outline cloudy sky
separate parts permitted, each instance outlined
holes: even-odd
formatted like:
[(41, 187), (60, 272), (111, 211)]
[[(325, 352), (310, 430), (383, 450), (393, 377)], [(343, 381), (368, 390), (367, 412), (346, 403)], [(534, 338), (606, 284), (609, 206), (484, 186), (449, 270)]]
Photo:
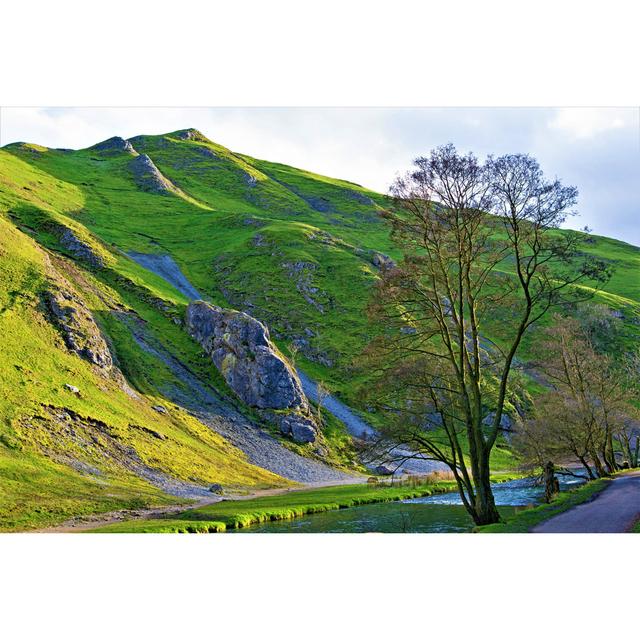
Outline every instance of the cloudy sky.
[(3, 108), (0, 113), (0, 146), (15, 141), (29, 141), (52, 147), (82, 148), (114, 135), (129, 137), (143, 133), (161, 133), (194, 126), (211, 139), (236, 151), (353, 181), (376, 190), (386, 192), (396, 173), (408, 168), (412, 159), (438, 145), (452, 142), (462, 151), (474, 151), (477, 155), (525, 152), (537, 157), (546, 173), (578, 187), (580, 194), (578, 205), (579, 216), (570, 220), (567, 226), (581, 228), (587, 225), (596, 233), (640, 245), (640, 110), (636, 108), (304, 108)]

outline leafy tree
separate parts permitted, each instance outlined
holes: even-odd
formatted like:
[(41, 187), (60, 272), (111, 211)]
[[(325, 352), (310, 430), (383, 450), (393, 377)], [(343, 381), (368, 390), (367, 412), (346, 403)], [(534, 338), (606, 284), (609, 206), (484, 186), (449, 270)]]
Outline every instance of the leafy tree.
[[(577, 189), (546, 180), (536, 160), (527, 155), (508, 155), (480, 162), (473, 154), (462, 155), (450, 144), (414, 161), (413, 170), (396, 180), (391, 190), (393, 205), (384, 215), (391, 227), (393, 240), (404, 255), (398, 266), (384, 269), (370, 305), (370, 312), (381, 333), (368, 347), (366, 356), (374, 378), (367, 392), (369, 399), (388, 418), (382, 433), (389, 447), (408, 445), (415, 454), (444, 462), (453, 471), (463, 503), (477, 525), (500, 520), (490, 485), (490, 455), (504, 424), (504, 411), (510, 395), (510, 375), (525, 333), (551, 309), (573, 304), (589, 296), (578, 284), (606, 279), (606, 265), (580, 257), (581, 234), (556, 231), (576, 203)], [(489, 323), (495, 328), (492, 337), (484, 330)]]

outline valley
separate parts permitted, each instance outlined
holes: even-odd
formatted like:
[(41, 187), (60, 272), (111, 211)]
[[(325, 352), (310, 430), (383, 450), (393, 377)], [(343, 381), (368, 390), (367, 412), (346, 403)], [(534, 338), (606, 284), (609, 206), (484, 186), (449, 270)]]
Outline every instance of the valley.
[[(390, 199), (355, 184), (233, 152), (207, 139), (194, 128), (163, 134), (110, 139), (82, 150), (50, 149), (27, 141), (0, 148), (0, 530), (37, 530), (120, 510), (172, 510), (218, 496), (233, 499), (269, 489), (288, 493), (308, 486), (317, 491), (350, 493), (346, 506), (357, 504), (360, 492), (388, 491), (360, 486), (381, 464), (363, 458), (363, 442), (374, 437), (384, 418), (361, 397), (371, 375), (361, 363), (362, 351), (379, 330), (366, 314), (372, 289), (384, 269), (403, 259), (381, 215)], [(609, 238), (584, 235), (584, 253), (612, 264), (613, 276), (592, 298), (621, 320), (621, 328), (610, 347), (612, 353), (628, 351), (640, 337), (640, 248)], [(540, 393), (540, 378), (530, 361), (535, 332), (525, 337), (517, 367), (527, 394)], [(517, 475), (519, 461), (504, 435), (492, 453), (493, 472)], [(188, 319), (195, 300), (203, 300), (219, 327), (206, 335)], [(420, 476), (445, 468), (440, 462), (407, 459), (401, 469)], [(277, 397), (286, 381), (296, 399), (269, 406), (265, 399)], [(501, 333), (498, 316), (487, 337), (500, 345)], [(319, 484), (335, 484), (338, 489), (315, 489)], [(432, 491), (432, 483), (414, 491)], [(400, 489), (388, 489), (396, 500)], [(509, 276), (509, 263), (500, 267)], [(399, 458), (412, 458), (405, 449)]]

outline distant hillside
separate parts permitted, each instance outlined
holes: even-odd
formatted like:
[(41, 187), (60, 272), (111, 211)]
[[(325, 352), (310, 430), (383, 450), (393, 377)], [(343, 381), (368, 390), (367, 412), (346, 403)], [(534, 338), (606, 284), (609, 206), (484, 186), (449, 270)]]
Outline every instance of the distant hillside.
[[(50, 149), (26, 142), (0, 148), (0, 442), (0, 478), (10, 497), (0, 499), (0, 522), (22, 527), (37, 526), (83, 511), (104, 511), (125, 506), (173, 501), (166, 492), (194, 498), (204, 485), (215, 483), (240, 490), (322, 478), (329, 468), (356, 469), (353, 448), (342, 424), (330, 417), (320, 447), (280, 441), (270, 456), (280, 465), (265, 469), (258, 446), (242, 440), (237, 424), (260, 425), (262, 420), (237, 402), (216, 370), (180, 326), (191, 289), (218, 305), (243, 310), (267, 324), (283, 353), (295, 345), (298, 366), (309, 376), (327, 382), (352, 408), (359, 409), (355, 390), (366, 377), (351, 366), (372, 333), (364, 313), (370, 290), (384, 261), (400, 259), (379, 216), (386, 197), (349, 182), (234, 153), (191, 129), (161, 135), (111, 139), (82, 150)], [(612, 280), (594, 297), (624, 319), (624, 330), (613, 348), (624, 350), (640, 337), (640, 248), (594, 235), (585, 242), (584, 251), (609, 261), (616, 269)], [(49, 303), (51, 291), (70, 296), (83, 323), (76, 333), (95, 346), (101, 334), (112, 358), (112, 368), (99, 366), (81, 349), (74, 352)], [(196, 385), (204, 385), (203, 402), (210, 402), (214, 431), (185, 399)], [(144, 268), (165, 261), (176, 277)], [(34, 511), (44, 501), (44, 512)]]

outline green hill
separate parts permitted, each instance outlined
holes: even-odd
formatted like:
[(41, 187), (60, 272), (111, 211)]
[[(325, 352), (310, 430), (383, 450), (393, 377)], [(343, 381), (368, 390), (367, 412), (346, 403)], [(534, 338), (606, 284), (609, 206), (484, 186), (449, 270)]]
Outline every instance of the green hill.
[[(221, 434), (236, 419), (256, 426), (260, 419), (234, 399), (218, 373), (180, 326), (188, 299), (185, 294), (129, 256), (170, 256), (192, 286), (213, 303), (242, 310), (265, 322), (285, 354), (292, 343), (298, 348), (297, 365), (313, 378), (327, 382), (347, 404), (359, 409), (356, 391), (364, 376), (353, 369), (353, 361), (371, 336), (364, 309), (382, 260), (400, 259), (379, 216), (386, 198), (358, 185), (234, 153), (191, 129), (161, 135), (109, 140), (84, 150), (51, 149), (19, 142), (0, 149), (0, 479), (0, 527), (28, 528), (62, 520), (71, 515), (177, 501), (166, 492), (170, 482), (174, 496), (197, 497), (195, 488), (217, 483), (233, 490), (285, 485), (294, 480), (261, 468)], [(623, 317), (624, 328), (614, 348), (626, 349), (640, 334), (640, 249), (616, 240), (587, 236), (584, 251), (610, 261), (616, 274), (594, 298)], [(46, 302), (52, 291), (68, 292), (80, 307), (88, 309), (112, 354), (115, 366), (107, 372), (70, 349)], [(355, 454), (343, 426), (329, 417), (320, 449), (282, 441), (282, 450), (343, 469), (355, 469)], [(212, 430), (179, 400), (190, 394), (190, 384), (204, 384), (219, 401), (220, 429)], [(84, 333), (96, 331), (89, 321)]]

